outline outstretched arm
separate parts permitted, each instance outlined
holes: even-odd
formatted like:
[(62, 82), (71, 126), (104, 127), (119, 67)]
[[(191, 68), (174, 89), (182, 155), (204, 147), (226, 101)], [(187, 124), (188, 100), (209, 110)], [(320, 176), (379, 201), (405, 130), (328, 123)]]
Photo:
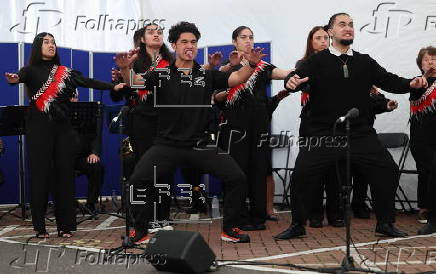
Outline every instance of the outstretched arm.
[(374, 85), (381, 88), (386, 91), (391, 93), (402, 94), (410, 92), (410, 88), (416, 89), (423, 88), (427, 87), (427, 81), (424, 76), (418, 77), (413, 78), (415, 79), (406, 79), (389, 72), (378, 64), (375, 60), (371, 59), (372, 65), (371, 71), (374, 77)]
[[(132, 66), (135, 60), (138, 58), (139, 48), (134, 49), (127, 52), (117, 53), (114, 59), (117, 65), (120, 69), (121, 76), (126, 84), (130, 86), (134, 84), (139, 85), (143, 84), (142, 78), (139, 74), (135, 74), (132, 69)], [(130, 77), (133, 72), (133, 84), (131, 81), (131, 77)]]
[(229, 87), (233, 87), (242, 83), (246, 82), (254, 71), (258, 62), (266, 55), (262, 53), (263, 49), (258, 47), (259, 48), (253, 49), (251, 50), (250, 54), (245, 54), (245, 58), (248, 62), (249, 64), (248, 66), (244, 66), (240, 69), (237, 71), (233, 72), (230, 76), (228, 80), (228, 83)]
[(272, 73), (271, 78), (275, 80), (283, 80), (295, 69), (285, 70), (278, 68), (274, 68), (272, 71)]

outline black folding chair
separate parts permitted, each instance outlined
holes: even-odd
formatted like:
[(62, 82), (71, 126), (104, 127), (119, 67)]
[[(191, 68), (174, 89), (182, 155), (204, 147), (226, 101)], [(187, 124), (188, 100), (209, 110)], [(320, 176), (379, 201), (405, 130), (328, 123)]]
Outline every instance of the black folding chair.
[[(382, 145), (387, 149), (398, 148), (402, 148), (401, 154), (399, 159), (397, 163), (399, 167), (399, 181), (402, 174), (418, 174), (417, 170), (413, 170), (405, 169), (405, 165), (410, 149), (410, 141), (408, 135), (405, 133), (379, 133), (378, 138)], [(410, 199), (406, 196), (405, 192), (399, 184), (396, 195), (397, 201), (401, 206), (404, 212), (415, 212), (416, 210), (412, 205)], [(406, 210), (405, 204), (410, 208)]]
[[(290, 140), (290, 136), (283, 134), (271, 134), (270, 137), (270, 142), (269, 144), (272, 149), (286, 149), (286, 159), (284, 167), (272, 167), (272, 172), (277, 175), (280, 180), (282, 184), (283, 189), (283, 193), (281, 194), (282, 200), (282, 210), (285, 206), (290, 207), (290, 192), (291, 178), (291, 174), (294, 170), (294, 168), (289, 166), (289, 161), (292, 143), (291, 145)], [(278, 195), (273, 195), (276, 196)]]

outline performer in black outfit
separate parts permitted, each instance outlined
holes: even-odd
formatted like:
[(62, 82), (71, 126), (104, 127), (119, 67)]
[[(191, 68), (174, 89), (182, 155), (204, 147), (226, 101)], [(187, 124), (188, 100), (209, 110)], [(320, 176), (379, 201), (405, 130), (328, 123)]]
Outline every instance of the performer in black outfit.
[[(353, 22), (349, 14), (341, 13), (332, 16), (329, 21), (328, 30), (333, 42), (331, 47), (314, 55), (307, 60), (294, 72), (290, 73), (285, 81), (286, 89), (295, 90), (306, 82), (310, 83), (311, 91), (311, 114), (308, 121), (307, 131), (312, 140), (318, 141), (316, 145), (300, 145), (300, 152), (296, 160), (293, 185), (291, 192), (297, 202), (292, 204), (292, 222), (289, 228), (276, 236), (275, 239), (289, 239), (306, 234), (304, 224), (307, 218), (305, 210), (311, 202), (310, 192), (321, 180), (330, 169), (334, 168), (336, 158), (344, 161), (346, 145), (351, 145), (351, 166), (365, 175), (366, 181), (370, 184), (376, 203), (375, 209), (377, 218), (376, 232), (387, 236), (398, 237), (408, 235), (394, 227), (395, 215), (394, 197), (398, 184), (398, 168), (387, 151), (381, 145), (373, 128), (369, 125), (370, 105), (369, 91), (374, 84), (384, 90), (397, 93), (406, 93), (412, 88), (420, 88), (427, 85), (426, 79), (420, 77), (410, 80), (402, 78), (388, 72), (369, 56), (352, 50), (349, 45), (353, 43), (354, 33)], [(344, 142), (344, 138), (333, 137), (332, 127), (339, 116), (344, 116), (351, 108), (358, 108), (361, 116), (351, 121), (351, 128), (350, 139)], [(342, 125), (337, 125), (336, 136), (345, 136), (345, 127)]]
[[(222, 240), (236, 242), (249, 242), (248, 235), (240, 234), (237, 228), (242, 201), (241, 188), (246, 178), (234, 160), (227, 154), (215, 148), (205, 147), (202, 143), (210, 109), (211, 100), (219, 101), (225, 98), (225, 92), (218, 93), (212, 98), (214, 90), (235, 86), (246, 81), (253, 72), (257, 64), (264, 55), (260, 49), (252, 50), (246, 57), (250, 64), (231, 74), (217, 71), (201, 69), (194, 60), (197, 54), (197, 42), (201, 35), (193, 23), (181, 22), (169, 29), (169, 41), (176, 53), (176, 61), (162, 71), (153, 71), (145, 75), (145, 84), (146, 88), (153, 91), (158, 106), (158, 133), (154, 144), (142, 157), (130, 179), (135, 191), (146, 189), (146, 199), (145, 204), (135, 205), (135, 224), (136, 234), (134, 241), (138, 243), (146, 241), (147, 233), (144, 228), (149, 219), (150, 213), (153, 209), (153, 202), (157, 201), (158, 195), (158, 188), (153, 185), (154, 171), (157, 179), (177, 166), (187, 166), (197, 168), (202, 172), (211, 174), (222, 180), (225, 190)], [(125, 80), (129, 72), (129, 65), (136, 57), (136, 51), (130, 53), (117, 54), (117, 63)]]
[[(101, 114), (96, 117), (96, 133), (87, 133), (81, 132), (81, 129), (73, 130), (74, 138), (76, 146), (75, 153), (75, 171), (80, 175), (85, 175), (88, 180), (88, 194), (85, 206), (93, 213), (96, 214), (96, 204), (100, 195), (102, 184), (103, 184), (104, 168), (101, 162), (101, 147), (102, 119)], [(76, 92), (71, 101), (76, 103), (78, 100), (78, 96)]]
[[(368, 182), (365, 181), (365, 176), (361, 174), (356, 170), (352, 173), (353, 183), (353, 195), (351, 203), (351, 207), (353, 211), (353, 215), (355, 218), (368, 219), (370, 218), (370, 211), (365, 201), (367, 196), (368, 188)], [(394, 100), (387, 99), (382, 93), (381, 94), (375, 86), (370, 90), (371, 107), (372, 113), (369, 114), (369, 125), (373, 127), (377, 114), (380, 114), (386, 112), (390, 112), (394, 110), (398, 107), (398, 103)], [(342, 167), (344, 171), (343, 172), (345, 175), (345, 167)]]
[[(154, 106), (153, 94), (144, 89), (133, 89), (126, 86), (123, 90), (110, 92), (112, 100), (116, 102), (125, 98), (129, 109), (126, 121), (127, 127), (127, 133), (131, 142), (135, 157), (135, 164), (139, 161), (146, 151), (152, 146), (156, 136), (158, 124), (157, 112)], [(155, 24), (149, 24), (135, 33), (134, 38), (134, 45), (139, 48), (138, 58), (133, 64), (133, 70), (137, 73), (143, 73), (150, 69), (152, 65), (158, 68), (163, 68), (168, 66), (172, 62), (173, 57), (168, 48), (163, 41), (163, 33), (160, 27)], [(168, 221), (171, 201), (171, 197), (167, 195), (163, 195), (156, 212), (156, 221)], [(171, 171), (159, 181), (160, 184), (165, 184), (172, 185), (174, 177), (174, 171)], [(166, 229), (171, 229), (173, 228), (165, 224), (153, 223), (149, 226), (154, 232), (162, 226)], [(158, 58), (156, 64), (152, 64), (155, 58)]]
[(435, 198), (436, 192), (436, 122), (435, 105), (434, 101), (436, 98), (436, 48), (431, 46), (421, 49), (418, 54), (417, 61), (418, 67), (427, 79), (429, 87), (410, 91), (410, 133), (411, 151), (416, 163), (418, 174), (418, 204), (421, 213), (425, 212), (427, 215), (427, 224), (418, 230), (418, 234), (430, 234), (436, 232), (436, 202)]
[[(329, 226), (340, 227), (344, 226), (344, 222), (343, 211), (340, 199), (340, 185), (337, 176), (336, 169), (332, 169), (323, 180), (319, 187), (312, 193), (313, 199), (309, 214), (309, 225), (315, 228), (319, 228), (323, 226), (324, 213), (323, 198), (324, 189), (326, 194), (326, 204), (325, 208)], [(363, 218), (370, 218), (369, 210), (365, 203), (368, 185), (358, 173), (353, 173), (353, 193), (352, 208), (354, 213), (354, 217)], [(309, 33), (307, 40), (306, 51), (303, 59), (299, 60), (296, 65), (297, 68), (307, 59), (314, 54), (327, 48), (330, 44), (326, 26), (315, 26)], [(395, 101), (388, 100), (374, 88), (370, 91), (372, 114), (370, 120), (371, 127), (375, 119), (375, 115), (384, 112), (393, 110), (397, 106)], [(299, 133), (300, 136), (306, 136), (306, 132), (307, 120), (310, 115), (310, 85), (306, 85), (302, 91), (301, 96), (301, 101), (302, 109), (300, 117), (301, 121)], [(345, 176), (345, 165), (339, 165), (339, 176)]]
[[(57, 229), (59, 237), (71, 237), (76, 227), (74, 191), (74, 168), (73, 147), (71, 143), (73, 138), (71, 125), (68, 114), (70, 101), (73, 93), (77, 87), (86, 87), (104, 90), (109, 89), (119, 89), (125, 85), (121, 84), (116, 86), (84, 77), (78, 72), (61, 65), (57, 54), (55, 41), (53, 35), (44, 32), (37, 35), (33, 42), (29, 65), (22, 68), (17, 74), (5, 73), (7, 80), (10, 84), (25, 83), (30, 101), (30, 108), (26, 118), (26, 135), (31, 175), (31, 207), (33, 227), (37, 233), (37, 237), (45, 238), (49, 236), (45, 227), (45, 215), (48, 197), (48, 193), (52, 192), (54, 198)], [(53, 169), (55, 173), (54, 187), (49, 187), (50, 177)]]
[[(225, 121), (221, 134), (221, 142), (225, 151), (229, 151), (232, 156), (247, 176), (246, 184), (242, 186), (244, 198), (241, 211), (240, 229), (245, 231), (262, 230), (266, 229), (265, 222), (267, 216), (266, 209), (266, 183), (270, 155), (268, 143), (260, 141), (269, 133), (270, 115), (277, 106), (279, 101), (279, 96), (267, 97), (267, 88), (270, 84), (272, 79), (283, 80), (290, 71), (280, 69), (264, 61), (259, 61), (254, 72), (247, 82), (234, 87), (230, 89), (228, 97), (243, 95), (245, 103), (239, 108), (227, 107), (223, 110)], [(252, 30), (245, 26), (240, 26), (232, 32), (232, 41), (238, 55), (250, 52), (254, 46), (254, 36)], [(239, 58), (239, 62), (235, 65), (230, 67), (229, 71), (235, 71), (241, 68), (246, 60)], [(249, 208), (245, 202), (246, 197), (250, 199)]]

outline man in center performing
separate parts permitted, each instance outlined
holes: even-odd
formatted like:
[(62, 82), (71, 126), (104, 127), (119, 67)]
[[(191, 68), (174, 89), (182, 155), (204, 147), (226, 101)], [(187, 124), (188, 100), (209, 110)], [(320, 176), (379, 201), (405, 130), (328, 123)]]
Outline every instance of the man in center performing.
[[(202, 141), (208, 123), (211, 101), (221, 101), (226, 99), (226, 92), (214, 94), (215, 90), (228, 88), (246, 82), (263, 56), (261, 48), (255, 49), (244, 56), (250, 63), (234, 73), (227, 73), (202, 69), (198, 63), (194, 61), (197, 54), (197, 43), (201, 33), (193, 23), (181, 22), (171, 27), (168, 39), (176, 54), (176, 60), (165, 69), (157, 69), (143, 75), (146, 89), (153, 91), (158, 115), (158, 132), (154, 144), (143, 156), (137, 164), (133, 173), (130, 178), (130, 183), (137, 192), (142, 189), (147, 189), (139, 195), (146, 194), (145, 203), (133, 205), (134, 211), (136, 233), (133, 242), (142, 243), (147, 241), (147, 224), (153, 215), (153, 203), (158, 201), (158, 196), (166, 188), (160, 189), (154, 185), (154, 175), (159, 178), (177, 167), (191, 167), (199, 169), (203, 173), (208, 173), (217, 177), (223, 182), (224, 190), (224, 204), (222, 240), (234, 242), (249, 242), (249, 235), (240, 234), (237, 227), (242, 202), (241, 187), (247, 178), (234, 160), (227, 154), (214, 148), (206, 147)], [(118, 54), (116, 60), (124, 79), (128, 79), (129, 66), (135, 58), (136, 52), (132, 51), (129, 53)], [(134, 79), (139, 79), (137, 74)]]

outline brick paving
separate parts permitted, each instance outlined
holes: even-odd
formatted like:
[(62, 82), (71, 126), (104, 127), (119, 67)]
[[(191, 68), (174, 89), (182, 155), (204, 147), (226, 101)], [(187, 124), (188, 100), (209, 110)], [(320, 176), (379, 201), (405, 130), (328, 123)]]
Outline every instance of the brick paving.
[[(220, 241), (221, 225), (221, 219), (214, 220), (209, 223), (187, 223), (174, 225), (176, 230), (196, 231), (200, 233), (220, 260), (244, 260), (282, 264), (295, 264), (314, 268), (339, 266), (345, 254), (344, 240), (345, 236), (345, 229), (331, 227), (325, 223), (323, 228), (314, 228), (306, 227), (307, 235), (301, 238), (283, 241), (275, 241), (272, 236), (277, 234), (288, 227), (290, 220), (289, 213), (279, 213), (279, 222), (267, 222), (267, 229), (263, 231), (246, 232), (251, 236), (251, 243), (237, 244)], [(351, 253), (357, 266), (380, 271), (395, 271), (407, 273), (415, 273), (428, 271), (436, 273), (436, 234), (417, 237), (416, 232), (421, 226), (417, 221), (417, 215), (398, 213), (396, 226), (410, 234), (405, 238), (396, 238), (378, 237), (374, 235), (375, 221), (373, 214), (370, 220), (352, 219), (352, 235), (354, 246)], [(92, 248), (101, 249), (117, 247), (121, 244), (120, 238), (124, 233), (124, 220), (105, 214), (100, 214), (98, 220), (88, 220), (80, 224), (72, 239), (65, 239), (56, 237), (56, 228), (54, 223), (47, 222), (47, 229), (50, 234), (50, 238), (43, 241), (36, 239), (29, 239), (34, 234), (30, 220), (23, 221), (13, 216), (7, 215), (0, 220), (0, 241), (32, 242), (47, 245), (67, 245), (82, 248)], [(261, 266), (271, 271), (290, 268), (275, 266)], [(189, 215), (179, 213), (174, 216), (181, 219), (189, 219)]]

